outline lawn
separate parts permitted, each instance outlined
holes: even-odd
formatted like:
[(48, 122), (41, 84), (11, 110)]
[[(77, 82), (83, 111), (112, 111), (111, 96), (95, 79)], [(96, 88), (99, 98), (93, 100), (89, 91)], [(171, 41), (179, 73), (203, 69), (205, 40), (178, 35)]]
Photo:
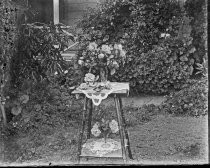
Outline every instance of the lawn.
[[(133, 154), (134, 160), (130, 160), (128, 164), (143, 164), (147, 165), (160, 164), (180, 164), (207, 163), (208, 133), (207, 129), (208, 117), (206, 116), (192, 117), (174, 116), (170, 114), (159, 112), (155, 109), (146, 114), (140, 108), (134, 107), (136, 104), (131, 105), (124, 107), (124, 112), (126, 117), (131, 144), (131, 149)], [(10, 130), (10, 135), (3, 135), (4, 143), (4, 165), (31, 164), (34, 165), (61, 165), (66, 164), (71, 165), (76, 164), (76, 158), (79, 127), (80, 127), (80, 121), (73, 118), (66, 120), (61, 118), (60, 123), (53, 126), (44, 126), (40, 125), (40, 127), (29, 130), (28, 134), (18, 131), (14, 133)], [(114, 160), (92, 159), (88, 161), (84, 160), (80, 163), (87, 164), (122, 164), (123, 162), (119, 160)], [(107, 112), (114, 115), (115, 111), (114, 107), (110, 105), (106, 107), (102, 105), (102, 109)], [(74, 103), (75, 108), (80, 108), (78, 104)], [(59, 114), (56, 115), (59, 119)]]

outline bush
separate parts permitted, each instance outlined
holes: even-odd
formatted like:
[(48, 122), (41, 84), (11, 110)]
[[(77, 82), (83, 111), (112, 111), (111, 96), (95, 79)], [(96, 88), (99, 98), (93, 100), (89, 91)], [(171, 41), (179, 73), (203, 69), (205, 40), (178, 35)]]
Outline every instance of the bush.
[(113, 76), (110, 80), (115, 81), (130, 82), (133, 91), (135, 90), (139, 92), (168, 93), (172, 89), (180, 89), (180, 86), (192, 75), (194, 61), (191, 56), (195, 51), (191, 43), (192, 39), (189, 37), (179, 37), (180, 25), (185, 15), (184, 14), (181, 7), (177, 1), (160, 0), (148, 1), (144, 0), (136, 1), (123, 1), (118, 0), (112, 1), (107, 0), (96, 10), (89, 10), (89, 13), (85, 15), (79, 26), (83, 28), (83, 34), (80, 38), (80, 42), (84, 44), (84, 41), (96, 41), (100, 44), (115, 42), (120, 42), (124, 47), (127, 53), (126, 52), (127, 59), (125, 63)]
[(187, 0), (184, 7), (185, 7), (187, 15), (192, 18), (190, 24), (192, 28), (191, 35), (193, 38), (193, 42), (192, 42), (196, 49), (196, 51), (193, 55), (196, 63), (202, 63), (203, 59), (203, 58), (207, 57), (207, 1), (205, 0)]
[[(125, 71), (123, 72), (122, 68), (120, 69), (115, 77), (114, 81), (130, 81), (137, 81), (136, 85), (132, 85), (139, 89), (138, 90), (142, 92), (165, 93), (169, 92), (171, 90), (177, 89), (181, 89), (181, 86), (186, 83), (186, 80), (192, 75), (193, 69), (194, 60), (191, 55), (195, 49), (189, 44), (192, 42), (192, 39), (167, 38), (162, 42), (158, 45), (154, 46), (154, 48), (146, 53), (142, 53), (139, 57), (134, 58), (132, 67), (123, 67)], [(123, 74), (127, 74), (124, 77)]]
[[(38, 82), (44, 79), (49, 77), (55, 73), (62, 74), (68, 67), (66, 62), (61, 55), (61, 53), (71, 40), (75, 40), (74, 39), (73, 35), (66, 35), (61, 28), (60, 25), (54, 25), (52, 24), (46, 25), (34, 23), (35, 24), (30, 24), (21, 26), (19, 31), (18, 38), (17, 52), (15, 54), (12, 59), (11, 66), (11, 72), (12, 82), (14, 86), (18, 87), (22, 85), (22, 81), (27, 80), (32, 80)], [(41, 29), (40, 26), (44, 26)]]
[(166, 99), (161, 107), (161, 110), (171, 114), (178, 115), (183, 115), (198, 116), (207, 114), (207, 102), (208, 98), (207, 96), (208, 92), (207, 85), (207, 79), (205, 78), (200, 81), (194, 80), (190, 80), (189, 83), (184, 86), (183, 89), (177, 92), (174, 92), (167, 96), (166, 95)]
[(70, 93), (68, 88), (61, 87), (57, 84), (51, 84), (47, 82), (42, 82), (32, 86), (30, 92), (28, 92), (29, 97), (30, 97), (29, 101), (23, 109), (20, 115), (14, 117), (11, 123), (16, 123), (16, 127), (20, 132), (31, 133), (35, 131), (43, 131), (52, 132), (51, 128), (52, 129), (60, 125), (60, 126), (68, 124), (72, 124), (71, 121), (78, 122), (81, 116), (79, 112), (82, 108), (80, 102), (76, 101), (73, 95)]

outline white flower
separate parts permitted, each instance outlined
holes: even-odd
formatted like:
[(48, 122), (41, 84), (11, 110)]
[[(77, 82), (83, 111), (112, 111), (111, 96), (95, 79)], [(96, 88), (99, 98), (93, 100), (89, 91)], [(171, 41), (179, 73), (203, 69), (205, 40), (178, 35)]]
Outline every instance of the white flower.
[(113, 65), (118, 68), (119, 66), (119, 64), (115, 61), (113, 61)]
[(114, 58), (114, 55), (110, 55), (109, 58), (110, 59)]
[(121, 56), (124, 57), (126, 56), (126, 54), (124, 50), (121, 50), (120, 53)]
[(90, 73), (87, 73), (85, 76), (85, 80), (84, 78), (85, 82), (93, 82), (95, 79), (95, 75)]
[(79, 88), (83, 90), (87, 89), (88, 85), (87, 87), (86, 83), (81, 83), (79, 87)]
[(114, 120), (112, 120), (109, 124), (110, 130), (111, 128), (112, 133), (115, 133), (119, 131), (118, 124), (118, 122)]
[(118, 45), (116, 44), (114, 44), (114, 49), (118, 49)]
[(165, 33), (161, 33), (161, 36), (159, 37), (165, 37)]
[(64, 74), (67, 74), (68, 72), (68, 70), (64, 71)]
[(107, 45), (102, 45), (102, 46), (101, 50), (109, 54), (111, 54), (111, 50), (109, 46)]
[(114, 44), (114, 49), (121, 50), (122, 50), (122, 45), (120, 44)]
[(170, 34), (166, 33), (161, 33), (161, 36), (159, 37), (170, 37)]
[(78, 63), (80, 65), (81, 65), (85, 62), (83, 60), (79, 60)]
[(104, 54), (102, 53), (98, 55), (99, 60), (100, 59), (103, 59), (104, 58)]
[(91, 50), (96, 50), (97, 48), (97, 44), (95, 42), (91, 42), (88, 47), (88, 48), (91, 52)]
[(165, 34), (165, 37), (170, 37), (170, 34)]
[(91, 130), (91, 133), (96, 137), (100, 135), (101, 133), (101, 131), (99, 129), (99, 124), (100, 123), (96, 122)]
[(122, 50), (122, 45), (120, 44), (118, 44), (118, 49), (121, 50)]
[(92, 126), (95, 128), (99, 128), (100, 123), (98, 122), (97, 122)]
[(55, 49), (56, 47), (56, 49), (59, 48), (59, 45), (53, 45)]

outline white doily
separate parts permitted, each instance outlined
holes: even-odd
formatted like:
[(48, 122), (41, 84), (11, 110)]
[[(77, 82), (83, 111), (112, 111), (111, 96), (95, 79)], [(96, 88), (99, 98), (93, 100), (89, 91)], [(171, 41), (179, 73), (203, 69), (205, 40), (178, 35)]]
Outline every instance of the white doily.
[(92, 89), (91, 87), (86, 89), (86, 90), (78, 88), (79, 91), (83, 92), (86, 96), (88, 98), (92, 99), (93, 104), (97, 106), (100, 105), (101, 101), (107, 98), (109, 94), (111, 94), (113, 92), (123, 90), (127, 90), (128, 94), (129, 92), (129, 84), (127, 83), (121, 83), (115, 82), (111, 82), (110, 85), (111, 85), (111, 89), (104, 89), (99, 92), (95, 91), (93, 87)]
[(100, 157), (102, 157), (107, 154), (117, 150), (121, 149), (121, 147), (120, 142), (114, 140), (109, 138), (107, 140), (105, 144), (104, 138), (100, 139), (87, 143), (84, 144), (83, 147)]

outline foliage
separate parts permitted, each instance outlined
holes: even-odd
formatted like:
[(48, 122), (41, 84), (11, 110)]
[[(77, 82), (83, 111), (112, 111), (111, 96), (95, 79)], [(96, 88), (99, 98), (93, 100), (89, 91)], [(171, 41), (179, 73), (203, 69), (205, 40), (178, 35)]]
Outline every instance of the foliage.
[[(189, 37), (180, 36), (180, 25), (184, 18), (186, 17), (182, 9), (177, 1), (160, 0), (148, 1), (144, 0), (134, 1), (122, 1), (118, 0), (112, 1), (106, 0), (97, 10), (89, 9), (87, 13), (78, 26), (82, 28), (84, 33), (82, 37), (84, 38), (83, 41), (96, 41), (100, 44), (116, 42), (121, 43), (127, 52), (124, 66), (120, 66), (119, 68), (113, 76), (111, 76), (110, 80), (115, 81), (120, 81), (129, 82), (133, 90), (157, 93), (166, 93), (170, 91), (170, 89), (180, 89), (180, 86), (185, 83), (185, 79), (189, 78), (192, 74), (194, 61), (191, 56), (195, 51), (191, 43), (192, 39)], [(108, 34), (110, 38), (106, 38)], [(173, 68), (170, 68), (172, 64)]]
[(196, 49), (196, 51), (194, 54), (195, 62), (198, 63), (202, 63), (203, 59), (203, 58), (207, 57), (207, 16), (207, 1), (205, 0), (187, 0), (185, 3), (185, 9), (188, 16), (192, 18), (190, 24), (192, 28), (191, 35), (193, 38), (193, 42), (192, 42)]
[(67, 72), (66, 74), (64, 70), (64, 73), (59, 75), (55, 75), (54, 78), (51, 78), (52, 82), (51, 80), (52, 84), (53, 82), (59, 84), (61, 86), (66, 87), (64, 88), (68, 87), (69, 91), (71, 91), (80, 85), (83, 81), (84, 80), (80, 77), (83, 76), (83, 73), (80, 68), (79, 70), (78, 68), (71, 64), (75, 64), (72, 62), (73, 63), (68, 63), (68, 68), (66, 72)]
[[(159, 110), (157, 106), (153, 105), (145, 105), (141, 107), (134, 107), (131, 105), (123, 108), (125, 121), (127, 126), (130, 127), (132, 127), (138, 124), (141, 124), (147, 122), (151, 120), (151, 116), (155, 115)], [(95, 110), (95, 114), (93, 117), (93, 121), (96, 122), (101, 122), (102, 118), (103, 119), (104, 117), (105, 121), (110, 121), (114, 119), (116, 119), (116, 111), (114, 106), (106, 106), (100, 105), (97, 109), (93, 109)]]
[[(191, 38), (187, 38), (183, 39), (166, 37), (159, 45), (154, 46), (152, 50), (146, 53), (142, 53), (139, 57), (134, 58), (133, 63), (134, 68), (129, 66), (129, 63), (124, 67), (119, 69), (116, 74), (115, 81), (129, 81), (131, 85), (136, 87), (141, 92), (166, 93), (172, 90), (176, 89), (180, 89), (183, 84), (185, 84), (187, 79), (192, 75), (193, 69), (194, 59), (192, 58), (192, 54), (195, 50), (191, 44), (192, 40)], [(123, 68), (126, 75), (122, 74)]]
[(207, 83), (207, 78), (203, 78), (203, 79), (199, 81), (197, 80), (190, 80), (189, 83), (184, 86), (183, 89), (177, 92), (171, 93), (170, 95), (166, 96), (166, 100), (160, 108), (161, 108), (161, 110), (171, 114), (178, 115), (183, 115), (198, 116), (207, 114), (207, 101), (208, 97), (207, 96), (208, 92)]
[(7, 91), (9, 87), (10, 75), (9, 76), (10, 69), (10, 65), (11, 59), (15, 50), (16, 30), (16, 12), (17, 8), (15, 8), (14, 4), (9, 0), (1, 0), (0, 3), (0, 17), (1, 15), (0, 24), (0, 106), (4, 121), (4, 125), (6, 125), (6, 116), (4, 106), (6, 99), (6, 94), (5, 96), (6, 89)]
[(118, 122), (114, 120), (110, 121), (111, 120), (104, 120), (102, 117), (102, 120), (95, 123), (92, 128), (91, 131), (92, 134), (96, 137), (100, 136), (100, 134), (104, 134), (103, 135), (105, 139), (105, 142), (107, 137), (108, 139), (108, 136), (112, 133), (117, 133), (119, 130), (118, 126)]
[(207, 78), (208, 72), (208, 59), (207, 61), (204, 57), (203, 60), (202, 64), (196, 63), (197, 68), (198, 72), (197, 70), (196, 74), (202, 74), (202, 76)]
[[(32, 86), (27, 86), (30, 87), (30, 91), (27, 92), (30, 97), (28, 103), (23, 106), (21, 106), (23, 111), (19, 114), (13, 117), (13, 121), (9, 122), (15, 124), (15, 128), (19, 130), (20, 132), (24, 133), (31, 133), (34, 131), (38, 131), (42, 128), (48, 128), (55, 127), (59, 125), (72, 124), (68, 121), (73, 121), (78, 122), (80, 119), (80, 115), (79, 110), (82, 108), (80, 103), (78, 103), (70, 93), (68, 88), (62, 87), (58, 84), (51, 84), (46, 80), (43, 81)], [(14, 103), (18, 99), (13, 99), (7, 104), (7, 108), (10, 109), (14, 107)], [(29, 89), (25, 85), (25, 89)], [(49, 129), (49, 133), (53, 131)]]
[(21, 26), (19, 33), (18, 39), (17, 52), (13, 58), (11, 68), (12, 83), (17, 86), (21, 86), (22, 82), (26, 79), (36, 81), (34, 82), (40, 81), (51, 76), (55, 73), (62, 74), (67, 69), (67, 65), (62, 56), (61, 55), (61, 51), (63, 51), (65, 47), (67, 47), (69, 41), (74, 39), (73, 35), (69, 35), (65, 34), (59, 25), (55, 25), (51, 24), (47, 25), (40, 25), (44, 27), (41, 27), (35, 23), (33, 24), (29, 24)]
[(193, 69), (194, 59), (192, 58), (192, 54), (196, 49), (191, 45), (192, 39), (167, 38), (167, 40), (165, 40), (161, 43), (153, 48), (154, 49), (147, 53), (140, 56), (141, 62), (136, 65), (138, 74), (137, 78), (139, 83), (138, 87), (141, 91), (145, 92), (162, 93), (167, 93), (167, 92), (175, 89), (180, 90), (182, 85), (186, 83), (186, 80), (193, 74)]

